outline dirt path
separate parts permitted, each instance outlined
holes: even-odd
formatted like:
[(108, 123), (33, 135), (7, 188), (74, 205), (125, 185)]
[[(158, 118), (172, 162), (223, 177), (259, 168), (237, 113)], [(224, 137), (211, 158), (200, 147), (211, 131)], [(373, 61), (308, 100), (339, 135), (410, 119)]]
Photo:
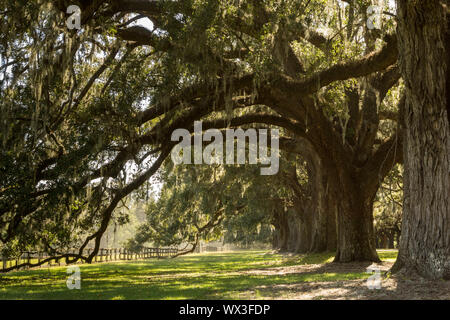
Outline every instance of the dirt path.
[(450, 281), (430, 281), (423, 279), (410, 280), (397, 276), (393, 276), (388, 278), (384, 276), (385, 272), (390, 269), (393, 263), (387, 262), (377, 264), (361, 263), (348, 263), (344, 264), (334, 263), (273, 268), (269, 269), (244, 271), (245, 273), (263, 275), (279, 275), (301, 273), (350, 273), (365, 272), (367, 268), (376, 266), (380, 269), (381, 275), (380, 289), (369, 289), (367, 285), (367, 280), (350, 280), (326, 282), (305, 282), (293, 284), (288, 284), (257, 287), (250, 292), (243, 293), (242, 298), (257, 299), (298, 299), (305, 300), (328, 299), (366, 299), (375, 300), (382, 299), (387, 300), (422, 299), (450, 299)]

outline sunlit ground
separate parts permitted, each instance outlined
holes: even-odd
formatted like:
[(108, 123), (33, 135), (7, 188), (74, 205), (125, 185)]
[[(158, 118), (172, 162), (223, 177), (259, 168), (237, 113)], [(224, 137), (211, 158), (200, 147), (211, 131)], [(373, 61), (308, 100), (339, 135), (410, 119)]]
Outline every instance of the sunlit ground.
[[(361, 279), (367, 279), (370, 275), (364, 271), (369, 264), (348, 268), (342, 263), (336, 270), (330, 262), (333, 260), (333, 253), (303, 255), (284, 255), (263, 251), (241, 251), (236, 252), (196, 254), (170, 259), (158, 260), (154, 259), (129, 262), (105, 263), (79, 266), (81, 271), (81, 290), (69, 290), (66, 285), (67, 276), (66, 267), (56, 267), (16, 272), (0, 275), (0, 299), (243, 299), (284, 298), (286, 293), (267, 289), (296, 284), (330, 282)], [(379, 250), (379, 256), (385, 263), (394, 262), (397, 254), (396, 250)]]

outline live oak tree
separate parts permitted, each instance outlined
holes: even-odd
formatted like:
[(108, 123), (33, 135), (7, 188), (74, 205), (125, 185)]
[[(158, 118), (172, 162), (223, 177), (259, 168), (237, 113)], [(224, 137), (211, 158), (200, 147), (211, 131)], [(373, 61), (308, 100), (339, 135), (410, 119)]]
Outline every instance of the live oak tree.
[(159, 199), (150, 201), (147, 207), (147, 221), (142, 225), (134, 238), (130, 240), (128, 247), (138, 249), (146, 242), (150, 242), (160, 245), (168, 246), (185, 244), (186, 248), (181, 250), (181, 254), (192, 252), (198, 247), (200, 240), (212, 240), (220, 238), (228, 232), (234, 233), (237, 229), (231, 226), (236, 219), (253, 223), (240, 227), (250, 233), (252, 229), (257, 229), (257, 224), (263, 224), (267, 227), (266, 221), (270, 220), (271, 212), (279, 203), (269, 200), (277, 195), (275, 188), (269, 186), (270, 178), (259, 175), (259, 169), (254, 166), (247, 167), (230, 165), (178, 165), (174, 167), (171, 161), (167, 161), (163, 167), (162, 174), (164, 183), (161, 189)]
[(405, 162), (403, 220), (399, 255), (393, 271), (411, 273), (416, 272), (425, 277), (437, 279), (450, 279), (450, 204), (449, 200), (450, 180), (450, 81), (448, 69), (450, 65), (450, 38), (448, 1), (414, 1), (398, 0), (398, 36), (401, 68), (405, 83), (406, 95), (404, 118), (405, 122), (404, 155)]
[[(328, 198), (337, 215), (337, 261), (378, 260), (375, 248), (372, 211), (374, 198), (379, 185), (394, 164), (401, 161), (401, 127), (396, 125), (387, 134), (380, 131), (382, 121), (399, 122), (397, 103), (390, 93), (396, 86), (399, 76), (397, 65), (397, 36), (392, 33), (393, 23), (386, 19), (384, 31), (368, 29), (365, 22), (369, 1), (349, 1), (345, 8), (331, 7), (322, 1), (179, 1), (124, 0), (112, 1), (75, 1), (81, 8), (82, 30), (68, 30), (65, 24), (68, 1), (1, 1), (2, 28), (1, 48), (2, 66), (2, 144), (0, 202), (0, 240), (20, 250), (40, 246), (58, 256), (91, 261), (117, 208), (127, 196), (145, 185), (167, 158), (174, 144), (169, 137), (176, 128), (192, 129), (194, 120), (204, 120), (204, 127), (236, 127), (252, 124), (283, 127), (292, 139), (292, 151), (309, 144), (326, 176), (322, 186), (331, 192)], [(154, 30), (132, 24), (139, 18), (149, 18), (153, 24)], [(80, 249), (77, 254), (66, 255), (61, 248), (75, 246)], [(95, 250), (87, 257), (83, 256), (83, 251), (92, 242)], [(385, 105), (395, 105), (392, 112), (382, 112)]]
[[(200, 240), (209, 240), (224, 237), (224, 241), (245, 244), (259, 240), (268, 243), (272, 240), (273, 248), (281, 251), (300, 252), (335, 250), (336, 241), (335, 226), (335, 215), (316, 209), (322, 205), (319, 198), (322, 193), (315, 190), (322, 185), (315, 183), (315, 171), (306, 169), (306, 162), (282, 152), (279, 174), (272, 176), (261, 176), (257, 166), (247, 164), (239, 166), (229, 165), (224, 166), (220, 165), (179, 165), (174, 167), (170, 160), (164, 167), (162, 180), (164, 183), (157, 201), (150, 201), (147, 207), (147, 222), (141, 226), (138, 233), (129, 242), (129, 249), (139, 249), (146, 241), (162, 245), (179, 245), (183, 243), (192, 245), (184, 253), (192, 252), (197, 247)], [(282, 145), (290, 142), (282, 139)]]

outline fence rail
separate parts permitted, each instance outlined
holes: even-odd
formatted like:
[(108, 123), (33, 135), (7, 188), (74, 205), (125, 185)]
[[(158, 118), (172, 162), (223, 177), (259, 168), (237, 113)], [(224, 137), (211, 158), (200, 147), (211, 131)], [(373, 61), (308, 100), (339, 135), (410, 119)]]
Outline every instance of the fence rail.
[[(178, 253), (178, 249), (174, 248), (143, 248), (140, 252), (135, 252), (122, 248), (115, 248), (113, 249), (100, 249), (94, 257), (91, 263), (96, 263), (118, 261), (123, 261), (149, 259), (154, 258), (158, 259), (162, 258), (171, 257)], [(26, 263), (35, 264), (52, 257), (46, 253), (42, 252), (25, 252), (19, 257), (0, 257), (0, 265), (2, 270)], [(58, 259), (53, 259), (46, 263), (37, 267), (45, 267), (66, 265), (66, 258), (62, 258)], [(87, 257), (92, 253), (93, 249), (85, 249)], [(76, 254), (79, 250), (70, 250), (65, 254)], [(82, 260), (80, 260), (75, 263), (80, 264), (86, 263)]]

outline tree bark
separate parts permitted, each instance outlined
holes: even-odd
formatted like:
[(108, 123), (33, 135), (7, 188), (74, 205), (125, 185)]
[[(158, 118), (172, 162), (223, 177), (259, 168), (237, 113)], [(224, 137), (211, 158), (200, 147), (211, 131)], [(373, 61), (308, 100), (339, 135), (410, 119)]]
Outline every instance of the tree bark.
[(400, 64), (406, 88), (404, 157), (405, 163), (403, 219), (398, 258), (392, 270), (394, 272), (402, 271), (408, 274), (417, 274), (432, 279), (450, 279), (450, 210), (449, 206), (450, 176), (450, 139), (448, 111), (448, 96), (450, 92), (447, 87), (449, 53), (447, 47), (449, 42), (446, 11), (439, 0), (417, 1), (397, 0), (398, 8), (398, 31)]
[(338, 183), (333, 184), (336, 193), (340, 195), (338, 202), (337, 227), (337, 250), (334, 262), (368, 261), (379, 262), (380, 260), (376, 252), (374, 228), (373, 227), (373, 205), (375, 192), (369, 192), (360, 186), (361, 184), (356, 177), (352, 177), (341, 168)]
[(289, 229), (288, 220), (284, 208), (278, 208), (274, 213), (272, 223), (275, 228), (274, 238), (275, 237), (273, 249), (276, 249), (282, 252), (288, 251), (289, 233)]
[(329, 176), (323, 166), (320, 158), (310, 143), (304, 139), (300, 139), (291, 147), (290, 151), (299, 154), (301, 159), (306, 162), (306, 166), (308, 177), (307, 195), (302, 193), (306, 192), (299, 186), (296, 168), (291, 168), (289, 179), (294, 195), (294, 209), (300, 219), (299, 242), (295, 251), (299, 253), (332, 251), (336, 251), (336, 195), (329, 186)]
[(314, 194), (314, 198), (313, 202), (315, 207), (314, 220), (312, 226), (312, 240), (310, 251), (313, 252), (336, 251), (336, 245), (337, 233), (336, 226), (337, 204), (338, 195), (336, 193), (330, 186), (329, 177), (322, 165), (316, 171), (318, 178), (316, 181), (316, 186), (313, 193)]

